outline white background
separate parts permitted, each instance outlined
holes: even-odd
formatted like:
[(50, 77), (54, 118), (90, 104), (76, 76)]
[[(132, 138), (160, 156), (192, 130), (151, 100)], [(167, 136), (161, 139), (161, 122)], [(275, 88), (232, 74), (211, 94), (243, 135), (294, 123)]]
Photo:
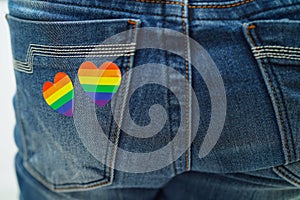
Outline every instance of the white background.
[(14, 157), (17, 151), (14, 141), (13, 135), (13, 131), (15, 123), (14, 112), (13, 110), (12, 99), (16, 89), (14, 76), (13, 72), (11, 51), (8, 25), (5, 19), (5, 15), (8, 11), (7, 10), (7, 1), (0, 1), (0, 65), (1, 69), (0, 78), (0, 91), (1, 95), (0, 106), (0, 126), (1, 130), (0, 135), (0, 200), (14, 200), (18, 199), (18, 189), (16, 177), (14, 169)]

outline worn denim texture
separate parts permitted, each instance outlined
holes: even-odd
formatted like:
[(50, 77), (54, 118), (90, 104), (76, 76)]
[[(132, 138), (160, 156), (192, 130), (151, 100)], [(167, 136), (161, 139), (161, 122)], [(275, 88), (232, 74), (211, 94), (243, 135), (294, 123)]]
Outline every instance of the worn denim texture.
[[(17, 90), (14, 100), (17, 123), (15, 130), (15, 138), (19, 151), (16, 157), (16, 167), (21, 189), (21, 199), (232, 199), (295, 199), (300, 198), (300, 66), (300, 0), (273, 1), (261, 0), (217, 0), (178, 0), (174, 1), (146, 0), (121, 0), (81, 1), (61, 0), (45, 1), (9, 0), (10, 13), (7, 17), (10, 28)], [(177, 160), (163, 169), (146, 173), (128, 173), (112, 169), (118, 153), (107, 149), (104, 164), (95, 159), (84, 146), (77, 134), (73, 119), (53, 111), (45, 102), (41, 93), (44, 81), (52, 81), (55, 74), (62, 71), (68, 74), (73, 82), (76, 82), (78, 68), (91, 50), (96, 47), (104, 49), (90, 59), (99, 65), (110, 56), (126, 52), (124, 45), (131, 48), (131, 54), (119, 56), (115, 62), (120, 68), (122, 75), (141, 64), (156, 63), (171, 66), (190, 82), (198, 98), (201, 116), (197, 135), (190, 148)], [(174, 54), (156, 49), (135, 50), (135, 43), (140, 42), (138, 33), (133, 30), (143, 27), (154, 27), (171, 29), (187, 35), (204, 47), (215, 63), (223, 79), (226, 92), (227, 104), (225, 125), (217, 144), (207, 156), (199, 159), (199, 151), (210, 121), (211, 105), (207, 88), (201, 76), (190, 63)], [(150, 122), (148, 111), (151, 105), (160, 104), (167, 112), (168, 118), (165, 125), (157, 135), (147, 139), (141, 139), (130, 136), (117, 127), (110, 111), (110, 104), (96, 110), (97, 117), (109, 139), (121, 148), (134, 152), (146, 152), (161, 148), (175, 136), (180, 123), (180, 105), (173, 93), (166, 88), (154, 84), (141, 87), (130, 98), (129, 111), (134, 122), (141, 126), (145, 126)], [(188, 100), (190, 96), (189, 88), (176, 88), (177, 77), (166, 69), (157, 72), (170, 87), (182, 91)], [(106, 39), (116, 34), (128, 30), (132, 32), (125, 38), (120, 38), (113, 47), (97, 46)], [(193, 102), (187, 100), (185, 105), (187, 114), (187, 124), (191, 121)], [(132, 77), (125, 77), (130, 90), (135, 78), (133, 73)], [(115, 97), (116, 101), (125, 102), (126, 93)], [(91, 103), (88, 98), (83, 97), (77, 101), (83, 104)], [(190, 139), (191, 125), (187, 125), (186, 138)], [(188, 47), (181, 46), (186, 49), (188, 59)], [(119, 116), (125, 110), (120, 109)]]

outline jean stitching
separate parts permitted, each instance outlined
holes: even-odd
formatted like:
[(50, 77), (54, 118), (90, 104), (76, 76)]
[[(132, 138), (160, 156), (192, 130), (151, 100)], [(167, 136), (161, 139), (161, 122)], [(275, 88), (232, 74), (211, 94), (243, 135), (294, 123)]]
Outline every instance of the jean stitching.
[(258, 50), (253, 50), (254, 53), (267, 54), (282, 54), (294, 56), (300, 56), (300, 51), (291, 50), (277, 49), (262, 49)]
[[(131, 56), (134, 51), (134, 47), (135, 43), (131, 43), (127, 44), (110, 44), (100, 45), (70, 46), (52, 46), (46, 45), (30, 44), (27, 50), (26, 59), (25, 57), (25, 62), (14, 59), (13, 61), (15, 69), (26, 73), (33, 73), (33, 62), (34, 56), (44, 56), (60, 58), (76, 58), (81, 57), (79, 58), (86, 57), (106, 57), (127, 56)], [(94, 52), (85, 51), (89, 49)], [(67, 48), (76, 48), (70, 50)]]
[(168, 1), (154, 0), (134, 0), (137, 2), (149, 3), (162, 4), (178, 5), (182, 6), (186, 6), (186, 4), (181, 2), (172, 1)]
[(48, 52), (46, 51), (52, 52), (56, 52), (60, 53), (65, 52), (65, 53), (72, 52), (85, 52), (95, 50), (102, 52), (100, 51), (104, 51), (106, 52), (110, 50), (114, 52), (117, 52), (121, 50), (130, 50), (134, 49), (134, 46), (131, 47), (123, 48), (91, 48), (75, 49), (53, 49), (37, 48), (33, 48), (32, 51), (36, 52), (40, 51), (41, 52)]
[[(283, 93), (281, 88), (277, 89), (279, 90), (281, 98), (282, 98), (282, 102), (284, 110), (287, 110), (286, 102), (284, 98)], [(288, 128), (290, 132), (292, 132), (290, 122), (289, 117), (290, 116), (286, 115), (287, 123), (287, 128)], [(279, 82), (278, 80), (278, 76), (274, 72), (272, 67), (270, 67), (270, 69), (272, 72), (274, 76), (276, 81)], [(295, 146), (295, 142), (293, 138), (293, 134), (291, 134), (291, 138), (292, 146)], [(298, 159), (295, 157), (297, 157), (296, 153), (294, 151), (295, 159)]]
[(199, 6), (201, 5), (197, 6), (189, 5), (189, 8), (195, 9), (196, 8), (208, 9), (212, 8), (216, 8), (220, 9), (229, 8), (241, 6), (241, 5), (249, 3), (255, 1), (253, 0), (245, 0), (238, 3), (236, 3), (225, 5), (207, 5)]
[(44, 50), (46, 51), (41, 50), (37, 50), (33, 51), (33, 55), (37, 55), (36, 53), (40, 54), (49, 55), (49, 56), (54, 55), (64, 55), (68, 54), (75, 55), (80, 54), (78, 55), (85, 54), (99, 54), (103, 55), (107, 54), (111, 55), (121, 53), (133, 52), (135, 50), (133, 49), (124, 49), (124, 50), (106, 51), (88, 51), (90, 50), (84, 51), (60, 51)]
[(275, 167), (273, 168), (275, 171), (276, 172), (291, 182), (298, 186), (300, 186), (300, 181), (297, 180), (290, 175), (289, 174), (289, 173), (284, 171), (282, 168), (283, 167)]
[(219, 2), (213, 2), (197, 1), (190, 4), (188, 5), (192, 5), (191, 4), (198, 6), (197, 5), (205, 6), (210, 5), (229, 5), (239, 3), (244, 1), (246, 0), (225, 0), (227, 1)]
[(36, 55), (40, 54), (52, 56), (53, 55), (64, 55), (68, 54), (75, 55), (79, 54), (79, 55), (83, 54), (86, 55), (93, 54), (97, 55), (99, 54), (103, 55), (107, 54), (111, 55), (123, 53), (132, 52), (135, 50), (133, 49), (124, 49), (124, 50), (106, 51), (88, 51), (53, 51), (45, 50), (47, 51), (36, 50), (32, 52), (33, 54), (31, 55)]
[[(77, 6), (90, 8), (99, 9), (112, 10), (122, 12), (128, 12), (134, 14), (141, 15), (139, 14), (144, 14), (156, 16), (173, 17), (177, 17), (181, 18), (181, 15), (177, 15), (171, 14), (167, 15), (163, 14), (159, 14), (147, 12), (136, 12), (131, 10), (119, 8), (115, 8), (102, 6), (96, 6), (88, 5), (76, 4), (75, 2), (71, 3), (65, 2), (59, 2), (53, 1), (50, 3), (55, 4), (59, 4), (69, 6)], [(294, 3), (292, 4), (284, 5), (276, 6), (278, 7), (264, 9), (248, 14), (244, 16), (241, 16), (237, 18), (229, 18), (231, 19), (225, 18), (215, 18), (217, 19), (211, 18), (193, 18), (193, 20), (218, 20), (216, 21), (223, 20), (228, 20), (230, 21), (235, 20), (239, 20), (248, 18), (257, 14), (259, 14), (263, 12), (268, 11), (279, 9), (287, 7), (295, 6), (296, 5), (300, 5), (300, 3)], [(45, 2), (47, 1), (38, 0), (32, 1), (34, 2)]]
[(279, 49), (283, 51), (286, 50), (298, 50), (300, 53), (300, 48), (298, 47), (294, 47), (282, 46), (266, 45), (264, 46), (258, 46), (251, 48), (251, 49), (255, 51), (259, 51), (261, 49)]
[[(288, 138), (287, 131), (290, 127), (288, 126), (289, 122), (285, 112), (286, 111), (286, 107), (282, 94), (281, 88), (279, 87), (277, 87), (279, 94), (274, 88), (275, 95), (276, 93), (277, 99), (276, 104), (277, 104), (280, 117), (281, 125), (282, 123), (282, 128), (284, 132), (284, 136), (286, 140), (286, 144), (288, 147), (287, 151), (290, 153), (290, 157), (289, 161), (291, 161), (291, 150), (290, 145), (290, 141)], [(270, 72), (268, 72), (274, 76), (274, 82), (279, 85), (277, 78), (272, 69), (272, 67), (270, 67)], [(292, 139), (291, 140), (291, 143), (292, 147), (293, 147), (293, 139)], [(259, 35), (258, 37), (257, 35), (257, 40), (260, 41)], [(270, 66), (269, 61), (269, 60), (267, 60), (267, 62)], [(263, 63), (264, 64), (266, 69), (266, 63)], [(282, 106), (280, 103), (281, 103), (283, 104), (283, 108)], [(291, 133), (291, 137), (292, 138), (292, 136), (292, 134)], [(287, 122), (285, 121), (286, 118)], [(296, 153), (292, 154), (295, 155), (295, 154)], [(263, 62), (263, 60), (261, 61)], [(274, 84), (273, 85), (274, 87)], [(282, 101), (279, 101), (280, 100)], [(284, 118), (285, 116), (285, 119)]]
[(65, 49), (70, 49), (74, 50), (74, 48), (77, 48), (77, 50), (93, 49), (97, 49), (103, 47), (107, 47), (102, 49), (106, 49), (113, 50), (111, 49), (117, 46), (117, 47), (122, 48), (120, 47), (128, 48), (131, 46), (136, 45), (134, 44), (120, 44), (100, 45), (91, 45), (75, 46), (77, 45), (69, 46), (64, 46), (54, 45), (52, 46), (48, 45), (34, 44), (30, 44), (27, 50), (27, 54), (26, 57), (29, 57), (33, 50), (38, 49), (38, 50), (41, 49), (50, 50), (55, 50), (59, 51)]
[(228, 4), (220, 5), (194, 5), (186, 4), (181, 2), (171, 1), (170, 1), (152, 0), (135, 0), (138, 2), (150, 3), (161, 4), (179, 5), (183, 6), (187, 6), (188, 8), (195, 9), (199, 8), (206, 9), (210, 9), (215, 8), (220, 9), (236, 7), (247, 3), (253, 2), (255, 0), (245, 0), (240, 2)]
[(252, 48), (251, 48), (253, 52), (255, 57), (260, 58), (268, 58), (266, 57), (278, 58), (289, 59), (300, 60), (300, 48), (294, 47), (276, 46), (257, 46)]
[(188, 148), (187, 147), (189, 144), (189, 121), (189, 63), (188, 59), (187, 40), (187, 32), (186, 27), (187, 25), (185, 21), (186, 17), (185, 18), (186, 13), (185, 12), (185, 8), (186, 4), (184, 3), (182, 3), (182, 23), (184, 38), (184, 47), (185, 65), (185, 82), (186, 82), (185, 86), (186, 94), (185, 92), (186, 98), (185, 106), (186, 118), (186, 131), (186, 136), (185, 141), (186, 145), (185, 160), (185, 171), (189, 171), (190, 167), (190, 151), (189, 153), (190, 148)]
[[(81, 186), (62, 187), (58, 187), (62, 184), (54, 184), (50, 182), (38, 172), (36, 171), (34, 167), (32, 167), (30, 163), (26, 162), (23, 165), (28, 172), (40, 182), (44, 185), (53, 190), (61, 191), (65, 190), (80, 189), (84, 189), (96, 187), (106, 184), (107, 180), (104, 178), (92, 181), (94, 182), (98, 182), (99, 183), (94, 183), (89, 185), (88, 183), (81, 183)], [(68, 184), (79, 185), (79, 183), (78, 183), (70, 183)]]
[(50, 45), (34, 44), (30, 44), (30, 47), (37, 47), (52, 48), (52, 47), (59, 48), (87, 48), (85, 47), (89, 48), (104, 47), (126, 46), (129, 46), (136, 45), (136, 43), (122, 43), (118, 44), (106, 44), (90, 45), (80, 45), (76, 46), (68, 45), (64, 46), (66, 45), (56, 45), (50, 46)]
[[(28, 159), (28, 154), (27, 143), (26, 138), (24, 133), (25, 131), (24, 126), (21, 119), (19, 109), (16, 109), (16, 120), (20, 122), (19, 125), (20, 123), (20, 131), (22, 136), (22, 140), (23, 150), (24, 159), (22, 159), (23, 166), (25, 166), (25, 163)], [(17, 92), (15, 99), (16, 97), (16, 106), (18, 106), (19, 108), (18, 94)]]
[[(173, 134), (173, 129), (174, 125), (172, 113), (170, 112), (168, 112), (169, 121), (169, 126), (168, 128), (170, 132), (169, 139), (171, 142)], [(167, 66), (171, 66), (169, 65), (170, 63), (169, 52), (165, 51), (164, 50), (165, 58), (165, 63)], [(171, 94), (170, 90), (167, 90), (167, 97), (168, 107), (170, 110), (171, 100)], [(170, 78), (169, 73), (169, 68), (167, 68), (167, 81), (168, 87), (166, 88), (170, 88), (171, 86)], [(173, 171), (175, 175), (177, 174), (176, 163), (177, 162), (173, 162), (172, 165)], [(165, 27), (166, 21), (167, 21), (165, 15), (162, 19), (162, 26)], [(174, 147), (172, 144), (172, 158), (174, 161)], [(165, 11), (166, 10), (166, 6), (164, 6)], [(164, 44), (165, 46), (165, 43)]]
[[(61, 2), (57, 2), (53, 1), (55, 2), (50, 2), (52, 3), (64, 5), (71, 6), (81, 6), (79, 7), (83, 6), (88, 8), (101, 9), (111, 10), (116, 11), (123, 12), (127, 12), (135, 14), (147, 14), (157, 16), (161, 16), (176, 17), (180, 17), (180, 15), (171, 15), (173, 14), (167, 15), (159, 14), (143, 12), (144, 13), (139, 12), (135, 12), (131, 10), (120, 8), (116, 8), (101, 6), (97, 6), (87, 5), (77, 4), (74, 2), (75, 3)], [(37, 0), (34, 2), (44, 2), (46, 1)]]
[[(128, 84), (130, 83), (130, 74), (129, 72), (131, 64), (130, 61), (130, 57), (127, 57), (126, 71), (126, 73), (124, 81), (124, 86), (122, 89), (121, 100), (119, 101), (123, 102), (119, 105), (118, 111), (118, 115), (117, 120), (121, 126), (122, 117), (123, 117), (121, 113), (123, 112), (125, 105), (127, 96), (126, 93), (127, 93), (129, 88)], [(121, 127), (118, 127), (118, 123), (116, 123), (116, 128), (115, 126), (116, 131), (114, 135), (113, 141), (114, 143), (114, 147), (111, 154), (110, 165), (111, 178), (111, 182), (113, 181), (114, 175), (114, 168), (113, 170), (116, 154), (116, 148), (118, 145), (120, 135), (121, 131)], [(135, 35), (136, 23), (131, 23), (131, 21), (128, 21), (128, 24), (130, 24), (132, 28), (130, 40), (131, 44), (134, 39)]]
[(60, 46), (56, 45), (52, 46), (48, 45), (32, 44), (30, 44), (27, 50), (26, 58), (30, 57), (30, 56), (35, 49), (45, 49), (47, 50), (56, 48), (58, 49), (54, 49), (58, 51), (60, 50), (69, 48), (73, 50), (75, 48), (79, 49), (77, 50), (86, 49), (97, 49), (100, 47), (105, 47), (110, 50), (114, 50), (112, 48), (116, 47), (116, 46), (120, 48), (123, 47), (127, 48), (136, 44), (132, 44), (120, 44), (98, 45), (93, 45), (75, 46), (77, 45), (71, 46)]
[[(290, 162), (291, 160), (291, 153), (289, 145), (289, 141), (287, 135), (287, 131), (285, 125), (285, 123), (283, 119), (283, 115), (282, 110), (274, 85), (272, 81), (269, 73), (267, 69), (266, 65), (262, 59), (261, 62), (265, 74), (271, 88), (273, 96), (274, 96), (275, 102), (277, 106), (278, 111), (282, 129), (283, 130), (284, 142), (284, 146), (287, 152), (287, 161)], [(253, 45), (253, 46), (257, 46), (255, 41), (254, 41), (253, 37), (250, 32), (252, 30), (254, 30), (255, 32), (256, 27), (255, 25), (251, 25), (249, 26), (248, 27), (248, 34)]]
[(296, 60), (300, 60), (300, 57), (295, 57), (283, 54), (276, 55), (274, 54), (261, 54), (263, 55), (255, 56), (255, 57), (259, 59), (264, 58), (274, 58), (283, 59)]
[[(37, 54), (35, 55), (42, 56), (47, 56), (55, 58), (78, 58), (95, 57), (115, 57), (126, 56), (130, 56), (135, 55), (132, 53), (130, 54), (116, 54), (98, 55), (95, 54), (91, 55), (87, 55), (69, 56), (49, 56), (49, 54)], [(13, 63), (15, 64), (14, 69), (18, 71), (31, 74), (32, 72), (33, 74), (33, 68), (28, 64), (26, 63), (20, 64), (16, 62), (20, 62), (21, 61), (14, 60)]]
[(272, 7), (263, 9), (243, 15), (236, 18), (191, 18), (194, 20), (201, 20), (220, 21), (224, 20), (228, 21), (241, 20), (247, 20), (252, 17), (256, 17), (254, 16), (268, 11), (274, 11), (279, 9), (292, 7), (300, 5), (300, 3), (294, 3), (292, 4), (286, 4), (275, 7)]

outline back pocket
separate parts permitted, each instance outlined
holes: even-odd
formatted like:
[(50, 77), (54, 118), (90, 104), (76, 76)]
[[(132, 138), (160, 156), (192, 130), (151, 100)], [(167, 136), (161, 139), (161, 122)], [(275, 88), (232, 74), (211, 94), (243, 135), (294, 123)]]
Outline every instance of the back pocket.
[[(58, 191), (70, 191), (93, 188), (112, 184), (115, 152), (113, 149), (108, 149), (106, 145), (99, 146), (96, 141), (92, 145), (105, 151), (101, 162), (88, 151), (78, 134), (74, 119), (65, 115), (50, 107), (44, 99), (43, 92), (44, 83), (48, 81), (53, 82), (57, 74), (65, 74), (73, 85), (75, 92), (80, 90), (84, 97), (76, 98), (78, 95), (70, 93), (70, 98), (74, 98), (74, 104), (79, 103), (82, 107), (94, 104), (97, 118), (104, 132), (112, 142), (117, 143), (116, 139), (119, 132), (111, 112), (110, 102), (103, 106), (97, 106), (82, 88), (75, 88), (83, 85), (78, 84), (78, 70), (82, 63), (89, 61), (99, 68), (103, 63), (112, 61), (119, 67), (122, 77), (122, 84), (130, 84), (126, 73), (132, 66), (135, 51), (136, 33), (135, 28), (139, 26), (139, 20), (133, 19), (92, 20), (84, 21), (61, 21), (57, 22), (24, 20), (11, 16), (7, 16), (10, 28), (15, 72), (17, 84), (17, 92), (15, 98), (15, 107), (17, 119), (15, 135), (17, 144), (19, 148), (19, 153), (23, 160), (23, 164), (30, 174), (50, 189)], [(129, 31), (125, 36), (119, 37), (112, 42), (103, 44), (106, 39), (124, 31)], [(123, 92), (117, 92), (114, 97), (115, 101), (125, 102)], [(53, 97), (52, 102), (58, 100)], [(93, 127), (92, 122), (89, 128)]]
[(253, 54), (257, 61), (273, 104), (274, 111), (276, 115), (278, 127), (281, 135), (282, 145), (285, 155), (285, 165), (300, 160), (300, 146), (298, 145), (300, 141), (300, 57), (300, 39), (299, 35), (300, 25), (300, 21), (283, 19), (285, 20), (266, 20), (256, 21), (244, 24), (244, 33), (251, 47)]

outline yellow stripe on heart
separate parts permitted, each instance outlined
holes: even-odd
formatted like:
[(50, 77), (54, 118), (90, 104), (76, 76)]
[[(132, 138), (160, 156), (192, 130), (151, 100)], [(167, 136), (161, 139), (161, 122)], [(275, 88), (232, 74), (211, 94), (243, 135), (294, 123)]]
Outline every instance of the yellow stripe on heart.
[(58, 100), (63, 96), (72, 90), (73, 90), (73, 86), (72, 82), (70, 82), (63, 87), (57, 91), (56, 92), (46, 99), (45, 99), (49, 106), (50, 105), (51, 105)]
[(79, 79), (81, 84), (99, 85), (117, 85), (119, 86), (121, 81), (121, 77), (96, 77), (84, 76), (80, 76)]

